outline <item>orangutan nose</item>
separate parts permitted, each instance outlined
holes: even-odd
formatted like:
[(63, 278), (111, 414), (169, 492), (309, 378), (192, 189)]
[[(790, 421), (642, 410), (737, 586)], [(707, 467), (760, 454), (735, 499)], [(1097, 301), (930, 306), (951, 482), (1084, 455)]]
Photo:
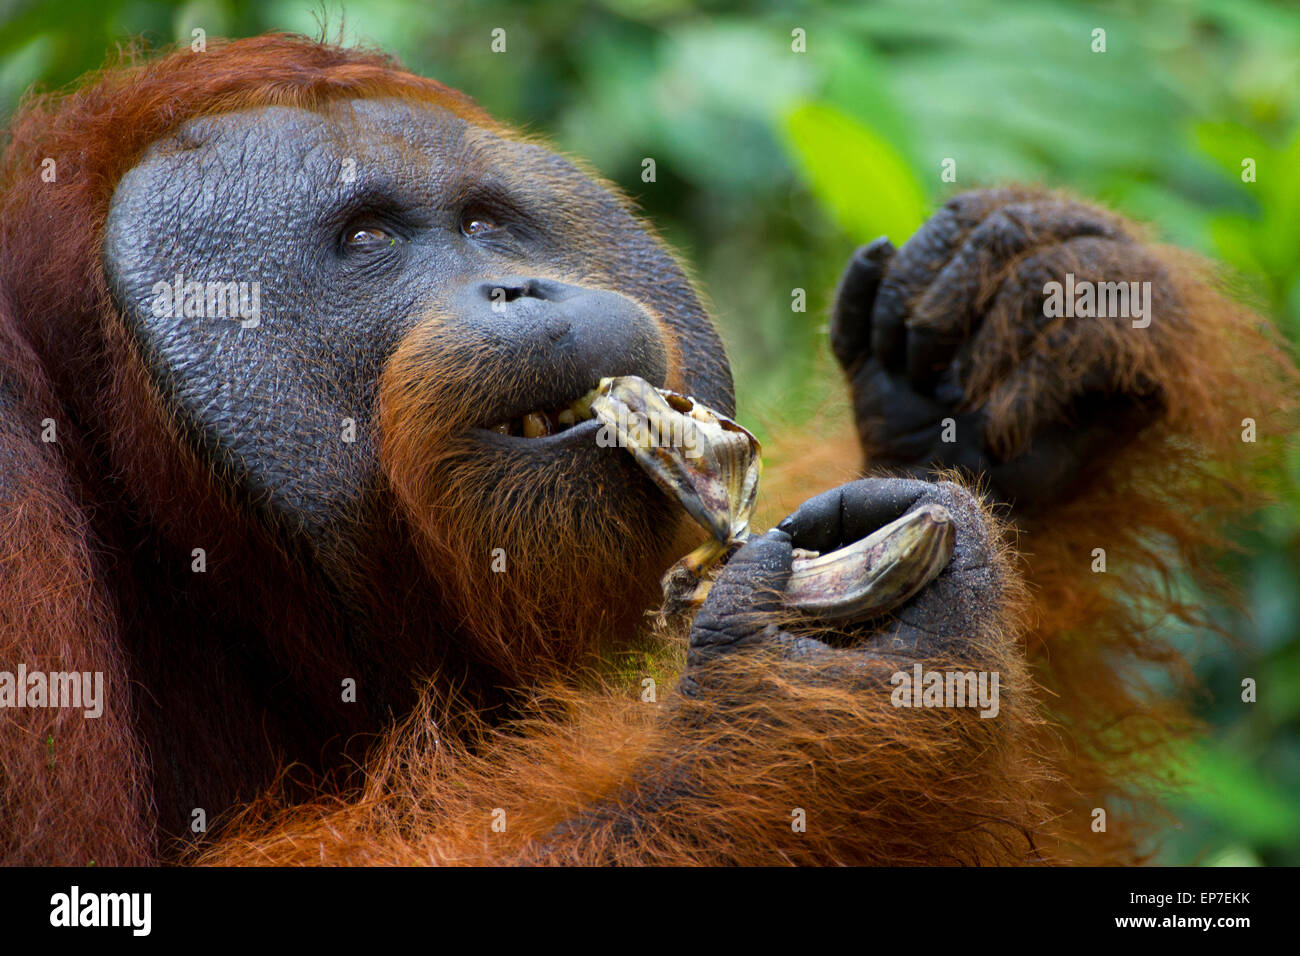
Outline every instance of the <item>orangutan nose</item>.
[(588, 388), (608, 374), (634, 374), (661, 384), (667, 370), (667, 354), (659, 328), (648, 312), (632, 299), (612, 291), (576, 285), (542, 277), (506, 276), (467, 284), (455, 295), (457, 316), (503, 355), (541, 375), (560, 375)]

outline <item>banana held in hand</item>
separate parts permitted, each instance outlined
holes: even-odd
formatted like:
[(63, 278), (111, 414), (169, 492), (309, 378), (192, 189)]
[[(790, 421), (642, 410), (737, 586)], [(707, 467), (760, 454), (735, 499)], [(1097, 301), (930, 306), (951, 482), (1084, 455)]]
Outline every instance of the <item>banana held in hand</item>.
[[(670, 613), (701, 605), (708, 592), (707, 571), (750, 537), (749, 523), (756, 498), (761, 465), (759, 442), (744, 427), (693, 399), (653, 386), (636, 376), (605, 378), (585, 403), (593, 415), (617, 434), (618, 441), (667, 495), (677, 500), (713, 538), (678, 562), (663, 578), (666, 610)], [(797, 552), (784, 598), (788, 606), (820, 619), (847, 622), (872, 618), (898, 607), (939, 575), (951, 558), (956, 537), (950, 514), (939, 505), (927, 505), (896, 520), (858, 541), (824, 555)]]
[(851, 621), (874, 617), (903, 604), (933, 580), (949, 564), (955, 545), (955, 529), (948, 510), (932, 503), (908, 513), (858, 541), (829, 553), (809, 558), (794, 558), (784, 603), (820, 619)]

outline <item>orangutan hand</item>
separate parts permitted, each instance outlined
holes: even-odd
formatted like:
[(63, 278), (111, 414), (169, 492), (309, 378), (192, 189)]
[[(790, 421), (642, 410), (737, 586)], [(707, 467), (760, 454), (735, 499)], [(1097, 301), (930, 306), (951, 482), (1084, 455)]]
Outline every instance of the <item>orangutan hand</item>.
[[(974, 495), (955, 483), (881, 478), (855, 481), (810, 498), (774, 529), (747, 542), (719, 574), (693, 624), (682, 691), (691, 697), (712, 686), (716, 663), (755, 650), (773, 652), (790, 660), (815, 663), (824, 679), (853, 681), (862, 664), (887, 659), (897, 662), (930, 658), (969, 659), (981, 636), (1002, 623), (1005, 569), (999, 556), (996, 531)], [(827, 624), (823, 634), (834, 642), (792, 633), (819, 622), (795, 622), (781, 598), (790, 575), (793, 548), (826, 553), (857, 541), (889, 522), (928, 504), (940, 504), (950, 512), (957, 533), (951, 561), (938, 577), (890, 615), (848, 630)]]
[[(832, 314), (831, 341), (835, 355), (849, 377), (859, 436), (870, 467), (891, 467), (920, 477), (949, 466), (985, 476), (992, 495), (1023, 510), (1062, 499), (1100, 457), (1123, 444), (1161, 412), (1161, 393), (1141, 370), (1177, 327), (1179, 306), (1165, 271), (1118, 217), (1087, 205), (1021, 189), (970, 192), (952, 199), (897, 251), (884, 237), (856, 251), (843, 275)], [(1093, 285), (1093, 315), (1075, 294)], [(1056, 300), (1044, 290), (1060, 282)]]

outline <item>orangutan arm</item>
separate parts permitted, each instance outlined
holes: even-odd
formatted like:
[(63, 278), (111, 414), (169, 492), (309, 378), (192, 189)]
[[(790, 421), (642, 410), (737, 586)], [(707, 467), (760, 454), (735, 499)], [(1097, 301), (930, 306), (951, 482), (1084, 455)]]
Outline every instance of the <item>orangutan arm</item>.
[[(955, 484), (893, 479), (858, 481), (812, 498), (770, 533), (752, 541), (729, 562), (692, 627), (688, 659), (659, 760), (630, 787), (547, 835), (543, 857), (548, 860), (762, 864), (1021, 863), (1037, 859), (1034, 829), (1043, 822), (1036, 794), (1038, 767), (1025, 756), (1025, 729), (1033, 711), (1016, 640), (1017, 584), (1005, 564), (996, 529), (973, 496)], [(925, 504), (941, 504), (953, 513), (958, 539), (950, 566), (935, 582), (888, 620), (837, 630), (791, 617), (779, 598), (790, 572), (792, 547), (827, 552), (864, 536), (884, 523)], [(975, 703), (914, 707), (897, 674), (912, 679), (917, 665), (925, 672), (997, 675), (997, 699), (982, 711)]]
[[(1165, 687), (1184, 688), (1189, 675), (1183, 650), (1166, 644), (1173, 621), (1207, 635), (1216, 629), (1210, 609), (1233, 600), (1215, 563), (1227, 527), (1261, 505), (1273, 476), (1281, 473), (1282, 443), (1296, 432), (1297, 375), (1291, 358), (1267, 320), (1223, 294), (1219, 268), (1180, 250), (1144, 241), (1142, 228), (1106, 210), (1063, 196), (1013, 186), (955, 196), (896, 251), (884, 238), (858, 250), (843, 275), (831, 321), (831, 345), (848, 378), (865, 467), (924, 477), (955, 467), (979, 485), (1016, 527), (1019, 565), (1035, 599), (1024, 647), (1052, 729), (1040, 747), (1065, 783), (1052, 788), (1050, 814), (1062, 836), (1046, 853), (1092, 862), (1132, 861), (1143, 815), (1140, 785), (1190, 724), (1179, 695), (1131, 677), (1163, 670)], [(1099, 807), (1109, 814), (1107, 827), (1094, 825)]]
[[(1036, 794), (1040, 769), (1024, 752), (1033, 708), (1017, 641), (1018, 587), (993, 523), (973, 496), (954, 484), (876, 478), (853, 483), (807, 501), (779, 528), (749, 542), (721, 572), (691, 631), (686, 668), (676, 691), (657, 704), (618, 694), (558, 692), (534, 720), (483, 738), (471, 749), (429, 741), (429, 723), (416, 720), (376, 762), (368, 799), (325, 813), (305, 807), (218, 845), (209, 862), (656, 864), (1017, 863), (1036, 860), (1035, 828), (1043, 822)], [(957, 543), (948, 570), (889, 619), (839, 632), (792, 616), (780, 601), (795, 547), (826, 550), (857, 539), (899, 515), (927, 503), (942, 503), (954, 515)], [(997, 676), (997, 698), (958, 706), (898, 706), (897, 673), (912, 678), (915, 668)]]

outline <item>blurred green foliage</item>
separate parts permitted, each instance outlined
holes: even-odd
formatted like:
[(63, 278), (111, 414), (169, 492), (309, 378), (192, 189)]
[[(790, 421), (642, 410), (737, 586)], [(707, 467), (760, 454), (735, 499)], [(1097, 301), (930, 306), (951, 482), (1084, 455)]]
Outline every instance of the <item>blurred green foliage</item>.
[[(190, 39), (192, 29), (233, 37), (282, 28), (384, 47), (413, 69), (467, 90), (496, 115), (546, 136), (631, 193), (690, 264), (713, 300), (735, 365), (741, 409), (762, 431), (822, 407), (841, 387), (826, 356), (825, 313), (840, 267), (855, 245), (884, 232), (900, 243), (948, 192), (1014, 179), (1070, 188), (1155, 224), (1159, 237), (1213, 255), (1237, 271), (1240, 286), (1294, 338), (1300, 334), (1300, 10), (1283, 0), (1158, 0), (1102, 3), (893, 0), (869, 3), (736, 3), (719, 0), (607, 0), (574, 5), (410, 0), (315, 4), (307, 0), (193, 0), (76, 0), (33, 4), (11, 0), (0, 11), (0, 109), (8, 112), (31, 82), (57, 88), (98, 65), (115, 45), (140, 35), (152, 46)], [(1230, 649), (1178, 634), (1197, 649), (1210, 734), (1186, 753), (1194, 785), (1175, 799), (1182, 825), (1159, 846), (1160, 862), (1300, 864), (1300, 465), (1282, 479), (1287, 501), (1241, 535), (1249, 556), (1233, 561), (1245, 585), (1249, 615), (1221, 608), (1220, 621), (1239, 643)], [(1242, 678), (1258, 680), (1258, 704), (1240, 702)], [(507, 53), (491, 53), (491, 30), (507, 30)], [(793, 288), (808, 290), (807, 312), (791, 311)], [(939, 180), (946, 157), (958, 164), (955, 185)], [(656, 160), (657, 182), (640, 180), (645, 157)], [(1241, 180), (1244, 157), (1256, 160), (1257, 181)], [(1106, 52), (1093, 52), (1093, 30), (1106, 30)], [(805, 30), (806, 53), (791, 49), (795, 29)]]

